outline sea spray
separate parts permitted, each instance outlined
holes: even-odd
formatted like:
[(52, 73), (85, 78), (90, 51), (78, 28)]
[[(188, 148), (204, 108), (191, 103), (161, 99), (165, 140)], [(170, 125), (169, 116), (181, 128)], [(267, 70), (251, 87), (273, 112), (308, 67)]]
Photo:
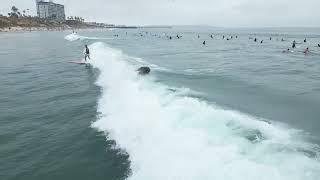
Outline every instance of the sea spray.
[(71, 34), (70, 34), (66, 36), (65, 35), (65, 39), (69, 41), (74, 41), (82, 39), (80, 38), (82, 37), (74, 33), (73, 33)]
[(88, 37), (79, 35), (76, 33), (72, 33), (70, 34), (65, 36), (64, 39), (72, 42), (73, 41), (91, 39), (90, 40), (106, 39), (110, 39), (111, 38), (97, 37)]
[[(138, 77), (135, 67), (127, 63), (128, 57), (119, 50), (111, 48), (102, 43), (95, 43), (90, 46), (91, 51), (92, 65), (100, 70), (100, 74), (96, 84), (101, 87), (101, 96), (98, 102), (98, 112), (102, 114), (91, 126), (101, 131), (108, 132), (109, 136), (117, 142), (117, 146), (126, 151), (130, 157), (132, 173), (129, 179), (138, 180), (188, 179), (245, 180), (317, 180), (320, 176), (320, 167), (317, 146), (304, 141), (299, 131), (286, 127), (262, 121), (257, 118), (234, 111), (226, 110), (214, 105), (209, 104), (196, 98), (171, 90), (172, 88), (156, 82), (152, 77)], [(316, 154), (309, 157), (308, 154)]]

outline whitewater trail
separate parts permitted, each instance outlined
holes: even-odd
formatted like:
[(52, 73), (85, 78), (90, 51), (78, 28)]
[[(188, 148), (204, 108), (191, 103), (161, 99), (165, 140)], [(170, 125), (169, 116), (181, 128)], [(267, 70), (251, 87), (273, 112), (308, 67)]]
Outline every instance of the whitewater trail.
[(83, 40), (89, 39), (91, 40), (106, 39), (110, 39), (110, 38), (94, 37), (88, 37), (79, 35), (75, 33), (72, 33), (70, 34), (66, 36), (65, 35), (65, 39), (72, 42), (72, 41)]
[(286, 180), (317, 180), (320, 176), (320, 164), (318, 158), (318, 147), (303, 140), (301, 132), (281, 125), (265, 122), (260, 119), (234, 111), (226, 110), (214, 105), (210, 105), (196, 98), (189, 97), (187, 91), (182, 94), (178, 91), (170, 91), (168, 87), (155, 81), (152, 76), (138, 76), (135, 67), (126, 62), (127, 56), (120, 51), (109, 47), (102, 43), (95, 43), (90, 46), (91, 52), (91, 63), (94, 68), (98, 68), (100, 72), (96, 84), (101, 87), (101, 96), (98, 102), (98, 107), (97, 111), (101, 114), (96, 121), (92, 123), (92, 127), (104, 132), (108, 132), (108, 137), (117, 141), (117, 146), (128, 153), (130, 157), (132, 173), (129, 179), (134, 180), (160, 180), (167, 179), (200, 180)]

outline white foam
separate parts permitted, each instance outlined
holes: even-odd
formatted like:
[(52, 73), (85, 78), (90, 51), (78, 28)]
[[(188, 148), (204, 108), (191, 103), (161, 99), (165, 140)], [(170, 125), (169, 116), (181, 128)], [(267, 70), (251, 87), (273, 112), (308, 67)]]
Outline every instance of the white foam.
[(79, 35), (76, 33), (72, 33), (66, 36), (65, 37), (66, 40), (71, 41), (83, 40), (88, 39), (94, 40), (103, 39), (109, 39), (111, 38), (96, 37), (88, 37)]
[(69, 41), (74, 41), (82, 39), (80, 38), (82, 37), (76, 34), (77, 33), (74, 33), (70, 34), (66, 36), (65, 35), (65, 39)]
[[(147, 76), (141, 77), (137, 75), (134, 67), (126, 63), (126, 56), (120, 51), (109, 47), (101, 43), (96, 43), (90, 46), (91, 51), (92, 65), (100, 70), (100, 74), (96, 83), (102, 88), (102, 94), (98, 104), (98, 111), (102, 114), (92, 126), (102, 131), (110, 133), (108, 137), (116, 140), (118, 146), (130, 154), (132, 174), (128, 179), (137, 180), (181, 180), (210, 180), (318, 180), (320, 176), (320, 164), (316, 157), (307, 157), (303, 152), (310, 151), (317, 146), (306, 142), (301, 139), (298, 131), (284, 127), (267, 123), (256, 118), (235, 111), (225, 110), (195, 98), (188, 97), (178, 92), (170, 91), (165, 85), (157, 83)], [(250, 135), (254, 140), (248, 140)]]

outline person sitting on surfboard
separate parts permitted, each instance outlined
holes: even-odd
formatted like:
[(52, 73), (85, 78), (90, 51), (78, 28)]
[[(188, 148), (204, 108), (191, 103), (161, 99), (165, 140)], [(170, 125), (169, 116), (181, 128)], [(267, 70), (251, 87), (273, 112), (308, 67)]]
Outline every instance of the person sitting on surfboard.
[(85, 45), (84, 56), (85, 54), (85, 61), (87, 61), (87, 58), (90, 59), (90, 51), (87, 45)]
[(296, 48), (296, 41), (294, 40), (292, 44), (292, 48)]

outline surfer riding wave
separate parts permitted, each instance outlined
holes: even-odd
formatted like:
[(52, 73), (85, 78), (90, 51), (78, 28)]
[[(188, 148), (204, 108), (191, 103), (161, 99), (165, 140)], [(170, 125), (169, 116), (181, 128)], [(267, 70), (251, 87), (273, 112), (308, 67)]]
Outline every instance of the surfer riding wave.
[(85, 45), (84, 56), (85, 56), (84, 59), (85, 57), (85, 62), (87, 62), (87, 57), (90, 61), (90, 51), (87, 45)]

